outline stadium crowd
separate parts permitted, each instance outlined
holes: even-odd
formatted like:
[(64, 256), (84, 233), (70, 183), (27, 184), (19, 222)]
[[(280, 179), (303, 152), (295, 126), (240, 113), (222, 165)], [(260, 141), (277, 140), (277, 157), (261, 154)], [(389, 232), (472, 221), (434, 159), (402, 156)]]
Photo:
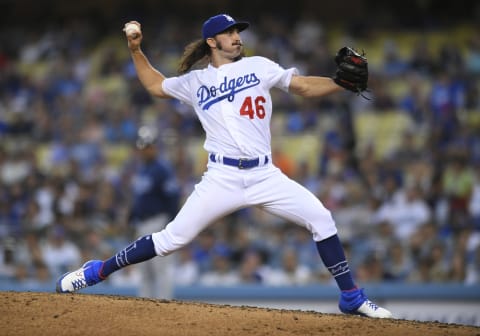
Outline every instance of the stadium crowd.
[[(300, 100), (280, 92), (273, 92), (277, 107), (273, 115), (284, 120), (275, 136), (314, 134), (322, 145), (312, 168), (308, 161), (296, 161), (278, 146), (273, 158), (282, 170), (315, 193), (333, 213), (356, 278), (361, 283), (392, 281), (416, 283), (437, 282), (480, 283), (480, 120), (476, 115), (480, 114), (480, 36), (478, 32), (459, 42), (460, 47), (448, 43), (440, 44), (434, 53), (430, 39), (419, 37), (406, 53), (392, 38), (372, 58), (369, 100), (343, 92), (320, 100)], [(201, 127), (189, 108), (175, 101), (158, 101), (149, 96), (137, 79), (120, 29), (100, 38), (87, 21), (73, 21), (61, 28), (32, 31), (14, 30), (8, 52), (0, 52), (0, 279), (34, 284), (48, 283), (64, 272), (78, 267), (84, 260), (106, 258), (133, 239), (128, 210), (131, 204), (130, 179), (136, 163), (134, 145), (137, 128), (144, 123), (154, 124), (162, 135), (162, 153), (174, 163), (185, 198), (199, 177), (187, 144), (203, 141)], [(251, 208), (239, 211), (214, 224), (189, 245), (176, 254), (175, 283), (179, 285), (201, 284), (218, 286), (246, 283), (273, 285), (298, 285), (331, 281), (306, 230)], [(332, 75), (336, 48), (345, 43), (357, 44), (358, 40), (345, 32), (333, 42), (329, 31), (318, 22), (300, 19), (293, 27), (267, 16), (242, 34), (248, 53), (270, 57), (285, 67), (296, 66), (301, 73)], [(379, 156), (375, 143), (359, 148), (353, 121), (365, 111), (372, 111), (380, 117), (390, 111), (404, 114), (411, 122), (399, 145)], [(172, 76), (190, 30), (201, 25), (172, 20), (161, 26), (147, 26), (144, 49), (155, 66)], [(134, 266), (109, 278), (111, 285), (138, 285), (138, 275)], [(402, 83), (407, 89), (397, 93), (389, 83)]]

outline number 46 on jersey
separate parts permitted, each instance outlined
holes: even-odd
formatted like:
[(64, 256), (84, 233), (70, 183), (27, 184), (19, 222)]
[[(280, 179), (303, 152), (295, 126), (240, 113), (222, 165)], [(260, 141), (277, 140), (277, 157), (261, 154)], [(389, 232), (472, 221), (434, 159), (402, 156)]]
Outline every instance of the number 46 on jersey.
[(240, 109), (240, 115), (244, 116), (248, 116), (251, 120), (255, 118), (255, 116), (260, 119), (262, 119), (266, 116), (264, 105), (266, 101), (266, 99), (262, 96), (258, 96), (254, 98), (250, 96), (246, 97)]

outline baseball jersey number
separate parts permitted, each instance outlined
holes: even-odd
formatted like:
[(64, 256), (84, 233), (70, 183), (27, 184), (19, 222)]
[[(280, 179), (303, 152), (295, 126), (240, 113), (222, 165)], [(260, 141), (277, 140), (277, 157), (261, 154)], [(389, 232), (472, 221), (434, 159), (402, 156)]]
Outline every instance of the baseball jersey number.
[(240, 115), (244, 116), (248, 116), (251, 120), (252, 119), (256, 116), (261, 119), (263, 119), (264, 118), (266, 114), (264, 106), (263, 106), (266, 101), (266, 99), (262, 96), (257, 96), (252, 103), (252, 98), (253, 97), (249, 96), (247, 97), (246, 97), (240, 109)]

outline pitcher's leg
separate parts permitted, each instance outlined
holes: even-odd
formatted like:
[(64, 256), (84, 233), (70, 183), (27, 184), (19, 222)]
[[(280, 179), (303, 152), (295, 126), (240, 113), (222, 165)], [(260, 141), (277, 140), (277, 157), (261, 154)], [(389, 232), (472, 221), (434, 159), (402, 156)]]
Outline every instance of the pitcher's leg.
[(275, 199), (263, 206), (264, 210), (278, 216), (302, 226), (311, 232), (321, 259), (336, 281), (341, 290), (351, 290), (355, 287), (344, 252), (343, 248), (338, 238), (335, 224), (330, 212), (323, 205), (311, 192), (296, 182), (285, 177), (276, 177)]
[(258, 184), (253, 186), (249, 191), (248, 196), (249, 203), (260, 205), (262, 209), (268, 212), (304, 227), (311, 232), (314, 240), (319, 241), (335, 235), (337, 231), (335, 223), (329, 210), (324, 207), (317, 197), (300, 184), (290, 179), (278, 170), (269, 177)]
[(101, 273), (105, 278), (113, 272), (130, 264), (138, 263), (152, 258), (155, 256), (166, 256), (175, 251), (181, 248), (193, 240), (199, 233), (216, 220), (232, 212), (240, 207), (245, 203), (242, 194), (235, 188), (228, 187), (221, 177), (215, 176), (213, 177), (206, 175), (188, 198), (177, 215), (174, 220), (167, 224), (163, 230), (141, 237), (135, 242), (106, 261)]
[[(392, 316), (389, 311), (376, 305), (367, 298), (361, 289), (356, 287), (340, 241), (337, 235), (336, 227), (331, 214), (315, 196), (304, 187), (282, 174), (277, 174), (265, 182), (263, 186), (254, 192), (259, 202), (264, 210), (305, 227), (311, 232), (322, 261), (334, 278), (341, 292), (339, 307), (341, 312), (379, 318), (387, 318)], [(264, 195), (264, 199), (259, 199), (257, 195)], [(270, 195), (266, 194), (265, 190), (269, 191)]]
[(190, 196), (174, 220), (168, 224), (164, 230), (150, 235), (142, 236), (110, 258), (105, 261), (97, 260), (88, 261), (81, 268), (63, 275), (57, 282), (57, 291), (62, 293), (71, 292), (99, 283), (112, 273), (124, 267), (151, 259), (156, 256), (165, 256), (186, 245), (198, 235), (203, 229), (216, 220), (244, 206), (245, 202), (244, 195), (240, 187), (234, 184), (243, 182), (234, 176), (227, 175), (225, 178), (220, 174), (206, 174)]
[[(269, 199), (265, 199), (262, 208), (266, 211), (302, 226), (311, 232), (321, 258), (326, 267), (334, 277), (338, 285), (341, 290), (350, 290), (355, 287), (342, 246), (337, 236), (337, 232), (335, 224), (331, 214), (315, 196), (303, 186), (285, 176), (284, 174), (274, 174), (270, 181), (265, 181), (263, 188), (267, 188), (272, 195)], [(263, 192), (259, 190), (259, 195)]]
[(215, 221), (243, 207), (245, 202), (243, 194), (240, 188), (226, 188), (216, 183), (202, 183), (203, 184), (197, 186), (193, 192), (189, 197), (173, 221), (168, 224), (164, 230), (151, 234), (154, 242), (156, 254), (160, 256), (165, 256), (181, 248), (190, 242), (202, 231), (209, 225)]
[(288, 188), (293, 188), (295, 197), (283, 199), (279, 208), (276, 203), (263, 207), (266, 211), (303, 226), (311, 232), (321, 258), (323, 262), (336, 281), (341, 290), (350, 290), (355, 287), (348, 264), (346, 260), (343, 248), (338, 238), (335, 224), (330, 212), (324, 207), (318, 199), (305, 188), (292, 185)]

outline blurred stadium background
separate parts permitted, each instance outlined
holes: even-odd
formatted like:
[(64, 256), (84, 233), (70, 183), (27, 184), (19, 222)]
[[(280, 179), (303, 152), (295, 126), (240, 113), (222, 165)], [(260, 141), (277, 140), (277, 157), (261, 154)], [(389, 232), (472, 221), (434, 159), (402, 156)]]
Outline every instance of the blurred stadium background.
[[(173, 101), (157, 101), (148, 96), (136, 77), (121, 29), (127, 20), (140, 20), (144, 31), (144, 50), (154, 65), (168, 75), (175, 75), (176, 62), (187, 43), (199, 37), (203, 19), (223, 11), (253, 24), (243, 35), (248, 54), (267, 55), (285, 67), (296, 66), (303, 74), (333, 75), (333, 56), (340, 46), (350, 45), (367, 53), (371, 75), (371, 101), (345, 92), (318, 100), (302, 100), (274, 91), (275, 107), (272, 125), (275, 161), (287, 174), (309, 188), (332, 210), (358, 283), (402, 318), (433, 320), (480, 325), (480, 25), (480, 5), (475, 1), (438, 2), (425, 0), (396, 2), (370, 1), (323, 2), (303, 0), (291, 1), (91, 1), (46, 1), (0, 0), (0, 265), (0, 290), (54, 291), (54, 279), (88, 259), (106, 258), (133, 238), (127, 212), (131, 201), (129, 182), (135, 162), (133, 146), (136, 129), (143, 123), (155, 124), (162, 132), (162, 154), (174, 161), (185, 198), (189, 194), (206, 165), (202, 130), (190, 109)], [(215, 224), (176, 256), (176, 298), (336, 312), (336, 291), (307, 233), (293, 225), (250, 209), (233, 214)], [(89, 292), (136, 295), (139, 285), (136, 267), (129, 267)]]

